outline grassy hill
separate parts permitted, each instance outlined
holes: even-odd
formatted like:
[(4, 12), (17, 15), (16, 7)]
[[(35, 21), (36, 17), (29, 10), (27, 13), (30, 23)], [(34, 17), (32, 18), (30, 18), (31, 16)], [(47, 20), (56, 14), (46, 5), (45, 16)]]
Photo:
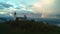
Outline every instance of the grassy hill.
[(35, 20), (28, 21), (30, 20), (24, 20), (20, 21), (17, 20), (8, 22), (7, 21), (4, 23), (0, 23), (0, 33), (3, 34), (60, 34), (60, 27), (55, 26), (47, 23), (42, 22), (44, 21), (38, 22), (33, 21)]

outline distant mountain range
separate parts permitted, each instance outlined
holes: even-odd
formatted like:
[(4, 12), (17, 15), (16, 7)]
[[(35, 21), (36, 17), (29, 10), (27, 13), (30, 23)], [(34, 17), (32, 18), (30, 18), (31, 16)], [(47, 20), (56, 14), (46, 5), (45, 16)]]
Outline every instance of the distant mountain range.
[(52, 24), (55, 25), (60, 24), (60, 19), (56, 18), (28, 18), (29, 20), (33, 19), (38, 22), (42, 21), (48, 23), (48, 24)]
[(12, 20), (10, 21), (14, 20), (14, 17), (9, 15), (10, 14), (0, 14), (0, 22), (4, 22), (2, 21), (6, 22), (4, 21), (9, 21)]
[[(54, 18), (40, 18), (36, 17), (38, 18), (34, 17), (27, 17), (27, 20), (31, 20), (34, 19), (34, 20), (39, 22), (40, 21), (47, 22), (45, 23), (52, 24), (60, 24), (60, 19), (55, 18), (57, 19)], [(1, 15), (0, 13), (0, 21), (7, 21), (15, 19), (14, 18), (14, 17), (7, 15)], [(3, 16), (3, 17), (2, 18), (2, 16)]]

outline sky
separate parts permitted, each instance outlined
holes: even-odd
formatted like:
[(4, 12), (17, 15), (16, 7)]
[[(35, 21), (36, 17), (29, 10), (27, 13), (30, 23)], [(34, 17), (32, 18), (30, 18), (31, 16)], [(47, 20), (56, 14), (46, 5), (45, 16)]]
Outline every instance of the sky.
[(0, 0), (0, 2), (4, 3), (7, 2), (5, 3), (10, 3), (17, 6), (20, 6), (21, 9), (21, 6), (24, 10), (27, 9), (27, 10), (30, 9), (43, 15), (41, 16), (42, 18), (47, 17), (56, 17), (56, 18), (60, 17), (60, 1), (59, 3), (60, 0)]

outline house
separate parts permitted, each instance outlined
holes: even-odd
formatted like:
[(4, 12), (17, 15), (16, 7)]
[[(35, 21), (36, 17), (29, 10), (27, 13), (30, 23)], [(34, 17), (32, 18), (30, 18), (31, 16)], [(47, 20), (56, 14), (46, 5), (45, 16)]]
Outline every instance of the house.
[(24, 17), (16, 17), (16, 20), (21, 21), (28, 19), (27, 18), (27, 16), (25, 14)]

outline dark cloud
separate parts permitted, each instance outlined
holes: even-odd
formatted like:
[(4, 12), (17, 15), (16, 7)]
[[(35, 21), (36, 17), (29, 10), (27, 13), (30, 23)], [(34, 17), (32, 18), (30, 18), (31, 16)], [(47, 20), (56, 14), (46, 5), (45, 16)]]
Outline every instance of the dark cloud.
[(0, 3), (0, 9), (6, 8), (13, 7), (13, 5), (4, 3)]

